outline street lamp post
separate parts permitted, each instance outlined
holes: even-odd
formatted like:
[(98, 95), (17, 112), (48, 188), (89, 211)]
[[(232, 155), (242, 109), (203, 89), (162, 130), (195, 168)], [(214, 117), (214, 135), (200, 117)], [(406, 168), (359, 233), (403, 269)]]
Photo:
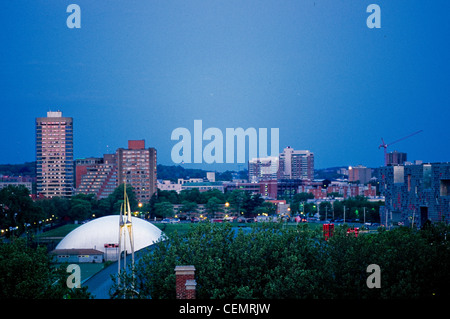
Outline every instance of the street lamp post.
[(225, 202), (224, 206), (225, 204), (225, 215), (228, 219), (229, 208), (229, 204), (230, 206), (229, 202)]
[(141, 218), (142, 211), (141, 210), (143, 206), (144, 205), (140, 202), (138, 203), (139, 213), (139, 218)]

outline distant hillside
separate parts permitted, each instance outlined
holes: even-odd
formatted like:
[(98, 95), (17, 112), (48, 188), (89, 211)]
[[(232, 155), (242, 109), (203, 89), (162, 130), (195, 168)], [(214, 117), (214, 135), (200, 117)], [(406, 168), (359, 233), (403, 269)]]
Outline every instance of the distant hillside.
[[(157, 167), (157, 178), (160, 179), (171, 180), (176, 182), (179, 178), (187, 179), (188, 178), (206, 178), (207, 170), (186, 168), (179, 166), (173, 166), (158, 164)], [(23, 164), (0, 164), (0, 175), (9, 176), (29, 176), (34, 177), (36, 176), (35, 167), (35, 162), (28, 162)], [(248, 179), (248, 171), (245, 170), (240, 172), (232, 171), (216, 172), (216, 180), (221, 181), (232, 180), (233, 176), (242, 179)]]
[(347, 167), (344, 166), (340, 167), (335, 167), (319, 169), (315, 169), (315, 179), (320, 179), (318, 180), (324, 179), (333, 180), (346, 177), (347, 176), (338, 173), (338, 170), (341, 168), (349, 168)]
[[(185, 168), (179, 165), (167, 165), (157, 164), (157, 179), (170, 180), (175, 182), (180, 178), (186, 179), (189, 178), (206, 178), (206, 174), (208, 170)], [(9, 176), (29, 176), (34, 177), (36, 176), (35, 169), (35, 162), (27, 162), (22, 164), (0, 164), (0, 175)], [(344, 177), (343, 175), (337, 173), (339, 168), (348, 168), (344, 166), (340, 167), (335, 167), (319, 169), (315, 169), (315, 179), (327, 179), (332, 180)], [(248, 179), (248, 170), (244, 169), (243, 171), (234, 171), (216, 172), (216, 181), (231, 181), (234, 177), (240, 179)]]
[(34, 177), (36, 176), (35, 167), (35, 162), (27, 162), (23, 164), (0, 164), (0, 175), (9, 176), (29, 176)]
[[(173, 165), (173, 166), (158, 164), (157, 167), (157, 178), (164, 180), (171, 180), (175, 182), (180, 178), (186, 179), (191, 178), (206, 178), (206, 173), (210, 171), (206, 170), (185, 168), (178, 165), (178, 166)], [(216, 172), (215, 177), (217, 181), (230, 181), (233, 179), (233, 175), (240, 179), (248, 179), (248, 170), (246, 169), (240, 172), (234, 171)]]

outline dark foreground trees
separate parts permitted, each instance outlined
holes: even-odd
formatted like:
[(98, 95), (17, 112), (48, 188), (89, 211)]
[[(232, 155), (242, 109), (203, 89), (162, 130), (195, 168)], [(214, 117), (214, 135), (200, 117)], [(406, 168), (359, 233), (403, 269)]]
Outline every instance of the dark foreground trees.
[[(199, 223), (183, 236), (177, 234), (160, 243), (137, 263), (135, 275), (136, 286), (141, 298), (175, 298), (175, 280), (174, 269), (176, 265), (194, 265), (196, 269), (197, 298), (319, 298), (323, 299), (340, 298), (417, 298), (448, 297), (450, 254), (450, 246), (446, 236), (450, 226), (436, 225), (420, 231), (403, 228), (355, 237), (346, 233), (346, 228), (337, 228), (333, 237), (325, 241), (320, 231), (312, 231), (306, 226), (284, 228), (281, 224), (269, 223), (257, 224), (249, 230), (237, 230), (228, 224)], [(377, 264), (380, 268), (381, 288), (368, 288), (366, 281), (370, 274), (366, 268), (371, 264)]]
[(0, 243), (0, 299), (56, 299), (89, 298), (90, 296), (85, 287), (68, 289), (66, 282), (68, 274), (63, 266), (59, 267), (51, 264), (50, 258), (45, 247), (32, 248), (27, 245), (25, 239), (21, 238), (16, 238), (10, 243)]

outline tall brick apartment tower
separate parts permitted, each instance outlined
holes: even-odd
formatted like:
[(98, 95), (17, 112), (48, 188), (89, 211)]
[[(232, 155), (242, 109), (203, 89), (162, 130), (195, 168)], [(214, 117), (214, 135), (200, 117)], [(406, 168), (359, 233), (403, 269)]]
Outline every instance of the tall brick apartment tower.
[(116, 158), (118, 171), (117, 174), (118, 183), (119, 185), (125, 182), (133, 187), (137, 200), (143, 203), (148, 202), (152, 196), (157, 190), (157, 156), (156, 149), (152, 148), (145, 148), (145, 140), (128, 140), (128, 149), (119, 148), (116, 152)]
[(74, 181), (73, 154), (73, 119), (70, 117), (63, 117), (61, 111), (55, 112), (47, 112), (47, 117), (42, 117), (36, 118), (36, 165), (37, 187), (37, 194), (50, 198), (55, 197), (62, 197), (67, 198), (72, 196)]

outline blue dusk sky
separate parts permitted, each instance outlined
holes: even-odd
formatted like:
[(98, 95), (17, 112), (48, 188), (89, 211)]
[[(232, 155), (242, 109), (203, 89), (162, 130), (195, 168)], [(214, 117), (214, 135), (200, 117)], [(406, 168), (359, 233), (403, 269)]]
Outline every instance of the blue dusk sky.
[[(193, 133), (194, 120), (202, 120), (203, 128), (217, 127), (225, 134), (225, 128), (279, 128), (280, 151), (287, 146), (314, 151), (316, 168), (362, 164), (371, 167), (383, 165), (383, 150), (378, 148), (382, 137), (388, 143), (419, 130), (424, 131), (387, 148), (408, 153), (408, 159), (430, 162), (450, 162), (450, 61), (450, 1), (319, 0), (116, 0), (1, 1), (0, 9), (1, 125), (0, 164), (35, 161), (35, 117), (45, 117), (47, 111), (61, 110), (63, 115), (74, 118), (74, 158), (98, 157), (126, 146), (129, 139), (145, 139), (147, 147), (156, 147), (159, 164), (173, 165), (170, 151), (177, 142), (171, 140), (172, 130), (183, 126)], [(381, 7), (381, 28), (368, 29), (366, 8), (373, 2)], [(77, 3), (81, 9), (81, 29), (67, 28), (67, 5)], [(188, 167), (216, 170), (245, 168), (247, 164), (184, 164)]]

